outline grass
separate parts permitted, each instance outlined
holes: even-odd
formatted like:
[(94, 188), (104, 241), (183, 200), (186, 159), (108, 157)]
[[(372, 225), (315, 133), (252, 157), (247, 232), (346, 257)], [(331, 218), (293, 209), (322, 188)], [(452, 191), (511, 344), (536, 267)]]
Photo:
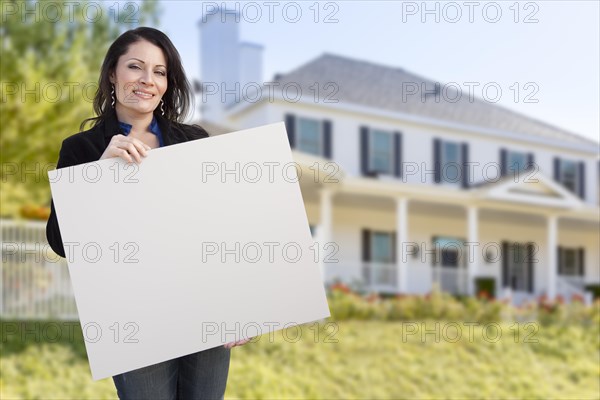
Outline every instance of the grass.
[[(487, 341), (482, 335), (482, 324), (474, 328), (471, 341), (467, 326), (460, 322), (453, 326), (444, 321), (427, 321), (425, 326), (431, 330), (436, 322), (440, 324), (439, 343), (433, 333), (421, 338), (422, 328), (414, 335), (402, 335), (410, 328), (421, 328), (419, 320), (416, 325), (398, 321), (339, 321), (335, 333), (332, 325), (303, 325), (301, 339), (294, 343), (286, 341), (281, 331), (275, 332), (272, 342), (266, 334), (257, 342), (233, 349), (226, 399), (308, 398), (312, 399), (351, 398), (388, 399), (411, 398), (523, 398), (598, 399), (600, 395), (599, 331), (597, 327), (570, 325), (535, 326), (538, 330), (527, 339), (537, 342), (525, 343), (527, 331), (522, 323), (517, 338), (514, 325), (502, 322), (498, 325), (503, 335), (496, 341), (492, 340), (496, 332), (490, 324)], [(66, 335), (57, 343), (39, 342), (31, 332), (26, 341), (18, 340), (20, 334), (8, 335), (3, 328), (0, 385), (0, 399), (92, 399), (117, 398), (111, 378), (96, 382), (91, 379), (80, 329), (76, 329), (73, 341)], [(447, 340), (456, 337), (456, 325), (462, 329), (462, 338), (454, 342)], [(293, 339), (295, 331), (289, 330), (289, 337)]]

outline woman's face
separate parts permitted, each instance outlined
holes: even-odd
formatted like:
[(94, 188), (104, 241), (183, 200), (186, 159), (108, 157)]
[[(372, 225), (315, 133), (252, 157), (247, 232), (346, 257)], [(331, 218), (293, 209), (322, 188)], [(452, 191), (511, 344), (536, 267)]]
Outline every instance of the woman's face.
[(153, 44), (145, 40), (141, 40), (130, 45), (128, 51), (119, 58), (115, 70), (110, 76), (110, 81), (114, 84), (116, 97), (115, 108), (125, 113), (138, 114), (152, 113), (159, 105), (162, 97), (167, 89), (167, 79), (166, 60), (162, 50)]

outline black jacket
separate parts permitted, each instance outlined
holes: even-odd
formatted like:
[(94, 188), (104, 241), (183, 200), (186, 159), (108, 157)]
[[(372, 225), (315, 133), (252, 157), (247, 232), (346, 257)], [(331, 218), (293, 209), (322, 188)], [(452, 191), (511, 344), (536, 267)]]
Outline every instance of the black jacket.
[[(56, 169), (82, 164), (99, 160), (114, 135), (122, 133), (119, 126), (116, 112), (112, 107), (106, 118), (90, 129), (70, 136), (63, 140)], [(186, 125), (168, 120), (156, 113), (155, 115), (163, 136), (164, 146), (209, 137), (208, 133), (200, 125)], [(54, 252), (62, 257), (66, 257), (53, 202), (51, 198), (51, 211), (46, 228), (46, 236), (49, 243)]]

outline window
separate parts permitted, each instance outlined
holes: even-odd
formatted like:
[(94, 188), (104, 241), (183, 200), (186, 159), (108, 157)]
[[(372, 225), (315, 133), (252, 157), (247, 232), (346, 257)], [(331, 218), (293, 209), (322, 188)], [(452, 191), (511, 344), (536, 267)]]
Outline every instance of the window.
[(585, 161), (576, 161), (554, 157), (554, 179), (561, 184), (568, 190), (574, 193), (582, 199), (585, 199), (586, 190), (585, 189)]
[(371, 130), (369, 149), (371, 150), (369, 170), (373, 172), (376, 172), (393, 175), (393, 162), (394, 158), (393, 147), (393, 136), (391, 132), (379, 130)]
[(371, 236), (371, 253), (372, 261), (377, 262), (386, 263), (390, 263), (394, 262), (393, 257), (393, 237), (390, 233), (378, 232), (373, 232)]
[(508, 151), (506, 157), (506, 165), (504, 166), (505, 170), (515, 173), (516, 172), (525, 170), (527, 166), (528, 157), (526, 153), (514, 151)]
[(323, 155), (323, 149), (321, 137), (321, 123), (317, 120), (305, 118), (298, 118), (298, 150), (315, 155)]
[(441, 181), (449, 183), (459, 183), (461, 179), (461, 163), (462, 157), (461, 146), (459, 143), (446, 141), (441, 141), (441, 161), (440, 159), (441, 166)]
[(577, 248), (559, 248), (559, 275), (568, 276), (583, 276), (583, 251)]
[(377, 129), (373, 129), (364, 125), (359, 127), (360, 168), (363, 175), (371, 177), (381, 175), (386, 175), (398, 177), (402, 177), (402, 132)]
[(435, 252), (435, 256), (434, 260), (439, 260), (441, 267), (457, 268), (461, 266), (461, 254), (463, 251), (463, 240), (459, 238), (447, 237), (434, 237), (433, 241)]
[(575, 193), (578, 193), (578, 163), (568, 160), (560, 160), (559, 176), (559, 180), (566, 188)]

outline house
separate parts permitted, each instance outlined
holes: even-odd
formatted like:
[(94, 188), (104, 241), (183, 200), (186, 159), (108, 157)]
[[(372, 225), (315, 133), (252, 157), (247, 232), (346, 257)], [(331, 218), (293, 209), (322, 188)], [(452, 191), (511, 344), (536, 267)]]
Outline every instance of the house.
[(309, 222), (323, 253), (321, 259), (324, 282), (351, 282), (369, 290), (388, 293), (427, 293), (436, 283), (444, 290), (458, 294), (476, 294), (483, 289), (499, 297), (510, 295), (516, 301), (542, 296), (586, 296), (600, 284), (599, 184), (600, 168), (598, 143), (583, 137), (507, 109), (479, 98), (470, 98), (451, 85), (443, 85), (404, 70), (328, 52), (268, 82), (262, 82), (262, 46), (239, 41), (238, 25), (232, 17), (223, 21), (217, 16), (210, 16), (200, 23), (203, 101), (203, 121), (243, 129), (284, 120), (295, 161), (302, 167), (301, 187)]

